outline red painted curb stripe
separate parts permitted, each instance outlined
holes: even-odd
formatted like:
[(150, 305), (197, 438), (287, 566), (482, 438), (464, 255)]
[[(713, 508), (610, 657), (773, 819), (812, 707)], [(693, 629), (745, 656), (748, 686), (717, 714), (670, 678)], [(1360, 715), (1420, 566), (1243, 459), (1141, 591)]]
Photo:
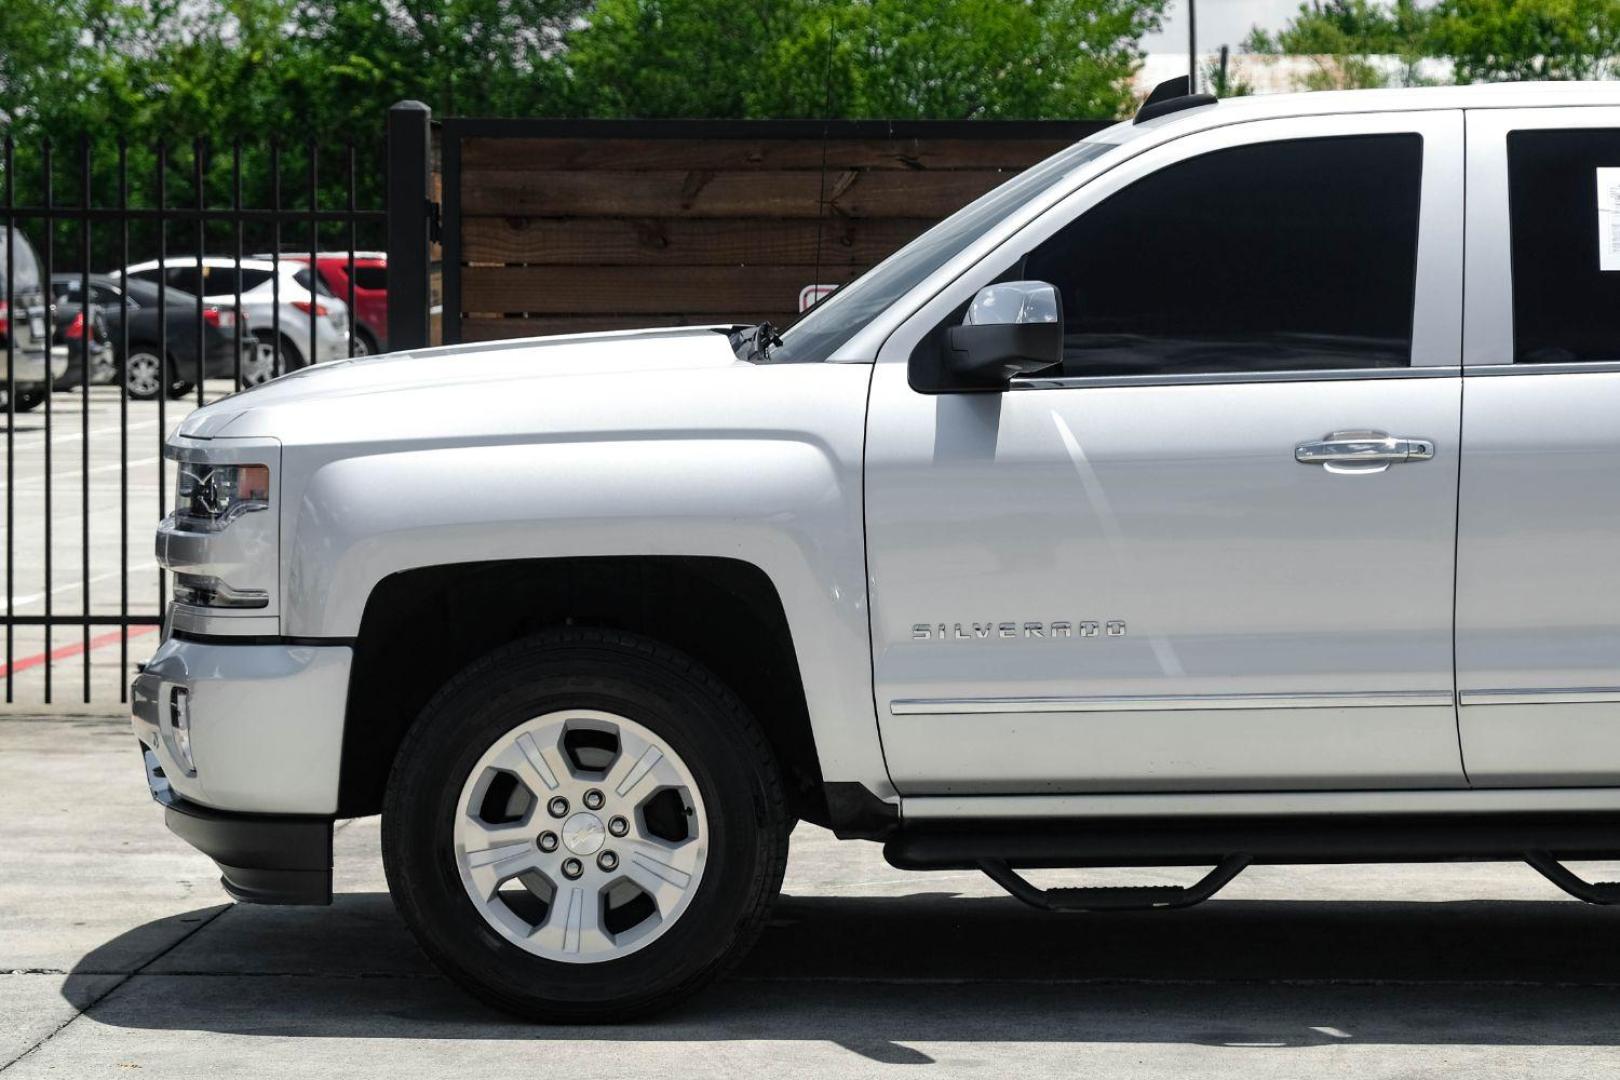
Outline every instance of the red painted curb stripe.
[[(0, 663), (0, 677), (22, 671), (48, 662), (52, 663), (78, 655), (85, 651), (85, 645), (82, 640), (45, 653), (36, 654), (17, 661), (9, 667)], [(93, 650), (118, 642), (124, 633), (132, 637), (157, 631), (157, 626), (145, 625), (118, 630), (92, 637), (89, 642), (89, 649)]]

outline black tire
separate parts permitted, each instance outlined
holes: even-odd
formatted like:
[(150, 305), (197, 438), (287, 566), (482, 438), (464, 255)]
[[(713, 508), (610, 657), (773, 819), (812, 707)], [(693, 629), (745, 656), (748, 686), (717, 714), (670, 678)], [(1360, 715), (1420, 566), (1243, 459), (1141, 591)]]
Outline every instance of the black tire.
[[(730, 968), (756, 941), (781, 884), (786, 862), (788, 817), (779, 769), (760, 727), (736, 695), (693, 659), (636, 635), (604, 630), (566, 629), (540, 634), (503, 647), (470, 665), (441, 690), (423, 710), (398, 751), (383, 808), (382, 848), (389, 889), (403, 918), (432, 962), (473, 995), (502, 1010), (542, 1022), (605, 1022), (642, 1015), (677, 1003)], [(475, 764), (498, 738), (532, 717), (570, 708), (606, 710), (627, 717), (657, 733), (685, 762), (695, 778), (709, 818), (707, 866), (687, 907), (665, 932), (635, 952), (594, 963), (567, 963), (536, 956), (509, 942), (490, 926), (463, 889), (454, 855), (452, 829), (461, 790)]]
[(175, 380), (169, 388), (168, 397), (171, 399), (182, 399), (192, 392), (196, 388), (194, 383), (182, 380)]
[(36, 388), (28, 390), (18, 390), (13, 408), (16, 413), (28, 412), (37, 408), (44, 402), (46, 394), (43, 389)]

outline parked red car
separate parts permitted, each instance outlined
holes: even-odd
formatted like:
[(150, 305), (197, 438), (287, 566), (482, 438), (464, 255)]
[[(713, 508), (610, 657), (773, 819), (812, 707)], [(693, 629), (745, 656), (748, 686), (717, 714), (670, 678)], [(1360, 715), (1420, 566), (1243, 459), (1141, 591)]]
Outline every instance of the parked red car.
[[(353, 351), (356, 356), (387, 351), (387, 260), (385, 252), (355, 252), (353, 259), (353, 296), (351, 312), (356, 338)], [(321, 279), (334, 295), (349, 303), (349, 252), (317, 252), (315, 263)], [(310, 260), (307, 254), (288, 253), (280, 256), (284, 260), (307, 264)]]

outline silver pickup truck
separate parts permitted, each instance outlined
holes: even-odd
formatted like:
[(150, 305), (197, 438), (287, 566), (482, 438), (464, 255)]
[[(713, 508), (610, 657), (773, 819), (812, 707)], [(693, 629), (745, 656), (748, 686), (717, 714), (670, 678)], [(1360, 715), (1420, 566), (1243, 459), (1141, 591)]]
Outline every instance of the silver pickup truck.
[[(442, 970), (487, 1001), (537, 1019), (621, 1018), (679, 999), (733, 963), (757, 936), (782, 879), (789, 831), (800, 818), (883, 846), (897, 868), (979, 868), (1021, 899), (1048, 909), (1175, 908), (1200, 901), (1251, 864), (1522, 859), (1583, 900), (1620, 901), (1620, 887), (1577, 878), (1562, 861), (1620, 854), (1620, 85), (1566, 84), (1331, 93), (1222, 101), (1165, 89), (1134, 117), (1060, 153), (963, 209), (780, 332), (768, 326), (671, 329), (516, 341), (342, 361), (295, 373), (190, 414), (167, 447), (179, 470), (177, 507), (156, 538), (175, 590), (162, 645), (134, 684), (134, 725), (171, 829), (215, 858), (234, 897), (273, 904), (329, 901), (333, 819), (381, 813), (386, 872), (401, 915)], [(1036, 888), (1029, 867), (1211, 866), (1190, 888)]]

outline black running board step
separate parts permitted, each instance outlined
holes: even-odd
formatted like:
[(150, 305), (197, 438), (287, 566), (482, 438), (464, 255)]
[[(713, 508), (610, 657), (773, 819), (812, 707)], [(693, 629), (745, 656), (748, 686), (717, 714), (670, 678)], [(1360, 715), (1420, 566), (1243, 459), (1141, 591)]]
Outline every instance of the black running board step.
[(1093, 887), (1040, 889), (1022, 877), (1003, 860), (982, 859), (978, 861), (979, 869), (1016, 898), (1035, 907), (1052, 911), (1121, 911), (1182, 908), (1193, 906), (1210, 898), (1251, 864), (1249, 855), (1238, 854), (1226, 857), (1198, 882), (1188, 887), (1168, 886)]
[(1620, 904), (1620, 883), (1608, 882), (1590, 882), (1580, 877), (1563, 865), (1557, 858), (1545, 851), (1531, 851), (1524, 854), (1525, 862), (1568, 894), (1588, 903), (1604, 906)]

